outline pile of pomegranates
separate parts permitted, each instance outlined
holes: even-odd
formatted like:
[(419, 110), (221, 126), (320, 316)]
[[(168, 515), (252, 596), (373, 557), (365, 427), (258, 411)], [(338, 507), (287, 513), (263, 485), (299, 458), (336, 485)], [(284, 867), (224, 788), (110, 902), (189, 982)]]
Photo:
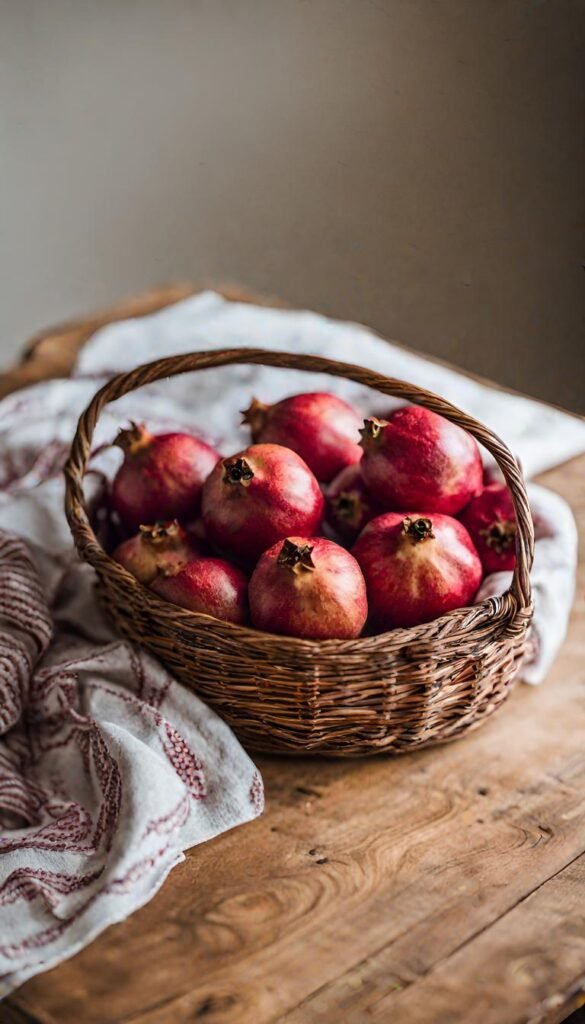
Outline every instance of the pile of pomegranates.
[(420, 625), (473, 601), (485, 574), (514, 568), (516, 523), (512, 499), (504, 483), (484, 483), (479, 447), (470, 435), (446, 419), (419, 406), (407, 405), (380, 416), (360, 417), (353, 407), (334, 395), (320, 392), (294, 395), (272, 405), (253, 399), (242, 420), (251, 429), (249, 446), (225, 457), (198, 438), (185, 433), (152, 434), (134, 422), (115, 439), (125, 455), (109, 491), (111, 516), (119, 541), (111, 556), (145, 586), (164, 599), (190, 611), (270, 633), (312, 640), (353, 639), (362, 634)]

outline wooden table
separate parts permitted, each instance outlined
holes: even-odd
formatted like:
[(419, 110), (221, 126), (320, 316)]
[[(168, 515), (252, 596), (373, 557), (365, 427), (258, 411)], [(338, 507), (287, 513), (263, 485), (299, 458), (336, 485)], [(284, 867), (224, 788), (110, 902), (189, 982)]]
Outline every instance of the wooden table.
[[(585, 566), (580, 561), (578, 594), (567, 642), (543, 688), (518, 687), (504, 707), (482, 729), (457, 743), (403, 757), (348, 761), (257, 757), (266, 784), (267, 810), (262, 818), (191, 851), (150, 904), (123, 923), (110, 928), (76, 957), (25, 985), (0, 1007), (0, 1021), (10, 1024), (183, 1024), (202, 1021), (206, 1024), (350, 1024), (397, 1021), (401, 1024), (532, 1024), (560, 1021), (584, 999), (585, 974)], [(4, 379), (3, 389), (68, 370), (75, 351), (99, 324), (128, 312), (128, 306), (46, 335), (23, 366)], [(568, 498), (585, 532), (585, 457), (543, 475), (541, 481)], [(146, 311), (189, 292), (188, 287), (153, 294), (133, 305), (132, 312)]]

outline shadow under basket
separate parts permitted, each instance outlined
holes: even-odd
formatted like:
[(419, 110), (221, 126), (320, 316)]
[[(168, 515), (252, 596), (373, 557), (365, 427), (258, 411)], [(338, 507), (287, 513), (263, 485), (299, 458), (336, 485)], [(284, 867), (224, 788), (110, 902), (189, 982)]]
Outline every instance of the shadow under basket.
[[(525, 650), (532, 610), (529, 574), (533, 556), (533, 527), (521, 470), (511, 452), (488, 428), (432, 393), (360, 367), (318, 357), (248, 348), (195, 353), (158, 360), (112, 379), (97, 393), (80, 419), (65, 470), (67, 518), (80, 556), (96, 569), (102, 603), (121, 634), (151, 652), (186, 686), (215, 708), (249, 749), (283, 753), (358, 756), (384, 752), (397, 753), (445, 742), (479, 725), (497, 709), (509, 693)], [(459, 609), (427, 624), (347, 641), (310, 641), (270, 635), (186, 611), (157, 597), (108, 556), (97, 540), (90, 522), (82, 488), (96, 422), (104, 405), (148, 383), (179, 374), (238, 363), (285, 367), (347, 378), (385, 394), (426, 407), (466, 429), (496, 458), (511, 491), (517, 516), (516, 568), (509, 591), (478, 606)]]

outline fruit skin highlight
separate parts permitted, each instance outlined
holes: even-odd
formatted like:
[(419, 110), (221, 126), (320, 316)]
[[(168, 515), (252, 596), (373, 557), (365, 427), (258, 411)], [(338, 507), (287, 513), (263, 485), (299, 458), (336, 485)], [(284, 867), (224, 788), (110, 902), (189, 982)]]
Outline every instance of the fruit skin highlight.
[(384, 510), (373, 499), (366, 487), (361, 471), (360, 466), (356, 464), (345, 468), (335, 477), (326, 490), (326, 519), (329, 524), (344, 541), (351, 543), (355, 541), (366, 524), (373, 518), (381, 514)]
[(285, 446), (296, 452), (306, 463), (320, 482), (328, 482), (345, 467), (359, 462), (362, 454), (359, 444), (359, 431), (363, 421), (351, 405), (333, 394), (317, 392), (291, 396), (273, 405), (267, 405), (255, 399), (243, 414), (243, 422), (250, 425), (252, 438), (255, 443), (273, 443)]
[(333, 542), (321, 537), (306, 538), (293, 536), (276, 543), (262, 555), (252, 575), (249, 586), (250, 613), (253, 625), (262, 631), (308, 639), (352, 639), (360, 635), (366, 621), (368, 609), (365, 582), (359, 565), (350, 553)]
[(245, 624), (248, 618), (247, 601), (247, 579), (244, 573), (234, 565), (222, 559), (210, 557), (201, 557), (190, 561), (176, 571), (158, 577), (151, 583), (151, 589), (161, 597), (172, 603), (194, 612), (206, 614), (222, 620), (236, 624)]
[(311, 536), (318, 532), (324, 512), (324, 499), (316, 479), (304, 461), (294, 452), (280, 445), (261, 444), (250, 447), (230, 458), (224, 459), (218, 463), (205, 483), (202, 494), (202, 511), (206, 534), (212, 544), (244, 565), (253, 566), (262, 553), (278, 541), (290, 535)]
[(461, 428), (431, 411), (413, 405), (400, 408), (392, 413), (386, 421), (372, 416), (365, 420), (361, 433), (364, 454), (361, 465), (362, 475), (371, 494), (386, 508), (408, 511), (414, 508), (424, 508), (427, 513), (436, 512), (453, 515), (459, 512), (483, 488), (483, 470), (479, 450), (474, 438)]
[(396, 627), (407, 627), (429, 622), (452, 610), (471, 604), (481, 582), (482, 570), (480, 558), (465, 527), (452, 517), (437, 513), (400, 513), (392, 512), (374, 519), (367, 525), (352, 550), (362, 569), (366, 581), (371, 620), (377, 630), (389, 630)]
[(185, 433), (150, 434), (143, 425), (132, 423), (131, 428), (120, 431), (114, 443), (124, 450), (124, 460), (113, 481), (110, 504), (128, 530), (137, 531), (140, 525), (175, 519), (190, 520), (197, 516), (203, 483), (220, 458), (219, 454), (202, 440)]
[(478, 552), (486, 574), (507, 570), (513, 570), (516, 562), (516, 516), (510, 491), (505, 484), (491, 483), (478, 496), (474, 497), (461, 513), (459, 518), (468, 531)]
[(140, 526), (137, 534), (119, 544), (112, 554), (112, 558), (129, 571), (139, 582), (148, 585), (160, 574), (181, 566), (201, 552), (199, 543), (183, 529), (176, 519), (172, 521)]

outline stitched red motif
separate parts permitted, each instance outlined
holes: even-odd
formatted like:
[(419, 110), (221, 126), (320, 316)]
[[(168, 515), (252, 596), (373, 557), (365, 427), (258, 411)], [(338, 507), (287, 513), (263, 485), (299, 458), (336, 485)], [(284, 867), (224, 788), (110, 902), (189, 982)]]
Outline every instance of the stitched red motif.
[(0, 906), (15, 903), (19, 899), (24, 899), (27, 903), (42, 897), (51, 908), (58, 905), (60, 897), (79, 891), (99, 878), (104, 870), (103, 866), (97, 870), (83, 875), (75, 876), (45, 870), (26, 867), (16, 869), (9, 875), (0, 889)]
[(249, 793), (249, 800), (256, 813), (260, 814), (264, 808), (264, 787), (259, 773), (256, 770), (253, 775)]
[(163, 741), (163, 748), (169, 761), (184, 784), (195, 799), (203, 799), (206, 795), (206, 780), (202, 764), (195, 756), (177, 730), (167, 722), (165, 722), (164, 731), (166, 737)]

